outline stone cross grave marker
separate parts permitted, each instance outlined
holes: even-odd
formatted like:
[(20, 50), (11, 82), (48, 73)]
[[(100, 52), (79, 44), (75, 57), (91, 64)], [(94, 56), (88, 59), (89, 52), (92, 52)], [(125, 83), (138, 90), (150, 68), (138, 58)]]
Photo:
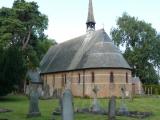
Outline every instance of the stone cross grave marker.
[(110, 100), (109, 98), (108, 109), (108, 120), (115, 120), (116, 118), (116, 103), (115, 96), (111, 96)]
[(30, 88), (29, 101), (29, 111), (27, 115), (27, 117), (34, 117), (42, 115), (41, 114), (39, 110), (39, 104), (38, 106), (39, 102), (39, 94), (37, 90), (37, 85), (32, 85), (31, 90)]
[(99, 103), (97, 99), (97, 94), (99, 90), (98, 86), (94, 85), (93, 91), (94, 95), (93, 104), (92, 102), (91, 111), (94, 112), (99, 112), (101, 109)]
[(125, 99), (126, 94), (125, 96), (126, 89), (124, 84), (123, 86), (122, 84), (121, 89), (121, 99), (122, 97), (121, 101), (121, 105), (119, 111), (119, 113), (124, 115), (128, 115), (128, 110), (126, 106)]

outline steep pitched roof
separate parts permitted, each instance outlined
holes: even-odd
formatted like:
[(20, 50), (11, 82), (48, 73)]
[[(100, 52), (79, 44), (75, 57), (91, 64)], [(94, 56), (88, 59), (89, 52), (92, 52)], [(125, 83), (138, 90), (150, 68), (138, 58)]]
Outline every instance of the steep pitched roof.
[(47, 53), (42, 60), (40, 65), (41, 73), (46, 73), (57, 72), (75, 70), (85, 69), (92, 68), (120, 68), (131, 69), (127, 62), (126, 61), (123, 57), (119, 50), (113, 43), (109, 37), (103, 29), (100, 30), (94, 31), (90, 31), (86, 34), (81, 36), (62, 43), (57, 45), (50, 48)]

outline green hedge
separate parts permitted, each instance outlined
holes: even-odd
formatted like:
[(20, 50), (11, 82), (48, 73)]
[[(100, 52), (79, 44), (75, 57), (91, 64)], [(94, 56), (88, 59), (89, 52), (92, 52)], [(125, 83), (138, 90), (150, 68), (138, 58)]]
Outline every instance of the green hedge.
[[(152, 94), (155, 95), (160, 95), (160, 85), (143, 85), (143, 87), (145, 94), (148, 94), (148, 88), (149, 90), (149, 94), (151, 94), (151, 88), (152, 90)], [(145, 92), (145, 90), (146, 90), (146, 91)]]

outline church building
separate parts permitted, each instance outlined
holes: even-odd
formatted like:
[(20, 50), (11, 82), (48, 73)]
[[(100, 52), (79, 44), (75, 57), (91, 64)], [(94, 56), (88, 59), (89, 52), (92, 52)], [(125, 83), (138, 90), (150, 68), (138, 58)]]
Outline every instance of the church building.
[(131, 68), (127, 62), (124, 58), (119, 49), (115, 46), (113, 42), (107, 34), (104, 29), (96, 30), (95, 27), (96, 22), (95, 21), (93, 11), (92, 0), (89, 0), (88, 16), (86, 24), (87, 29), (85, 34), (59, 44), (50, 48), (42, 60), (40, 66), (41, 71), (40, 75), (43, 81), (43, 86), (49, 86), (50, 96), (61, 95), (66, 87), (67, 84), (70, 83), (70, 87), (73, 95), (81, 97), (93, 97), (94, 95), (93, 90), (95, 87), (98, 88), (97, 96), (102, 98), (104, 97), (108, 97), (112, 95), (117, 96), (121, 96), (122, 89), (126, 91), (126, 95), (131, 95), (132, 91), (132, 81)]

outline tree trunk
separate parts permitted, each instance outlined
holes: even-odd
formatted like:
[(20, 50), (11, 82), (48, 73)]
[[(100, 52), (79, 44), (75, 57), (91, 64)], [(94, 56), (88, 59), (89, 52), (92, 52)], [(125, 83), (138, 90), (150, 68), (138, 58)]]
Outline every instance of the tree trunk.
[(28, 35), (27, 34), (27, 39), (22, 41), (24, 42), (22, 43), (23, 45), (22, 46), (22, 50), (26, 49), (27, 46), (30, 39), (31, 33), (31, 28), (29, 28)]

